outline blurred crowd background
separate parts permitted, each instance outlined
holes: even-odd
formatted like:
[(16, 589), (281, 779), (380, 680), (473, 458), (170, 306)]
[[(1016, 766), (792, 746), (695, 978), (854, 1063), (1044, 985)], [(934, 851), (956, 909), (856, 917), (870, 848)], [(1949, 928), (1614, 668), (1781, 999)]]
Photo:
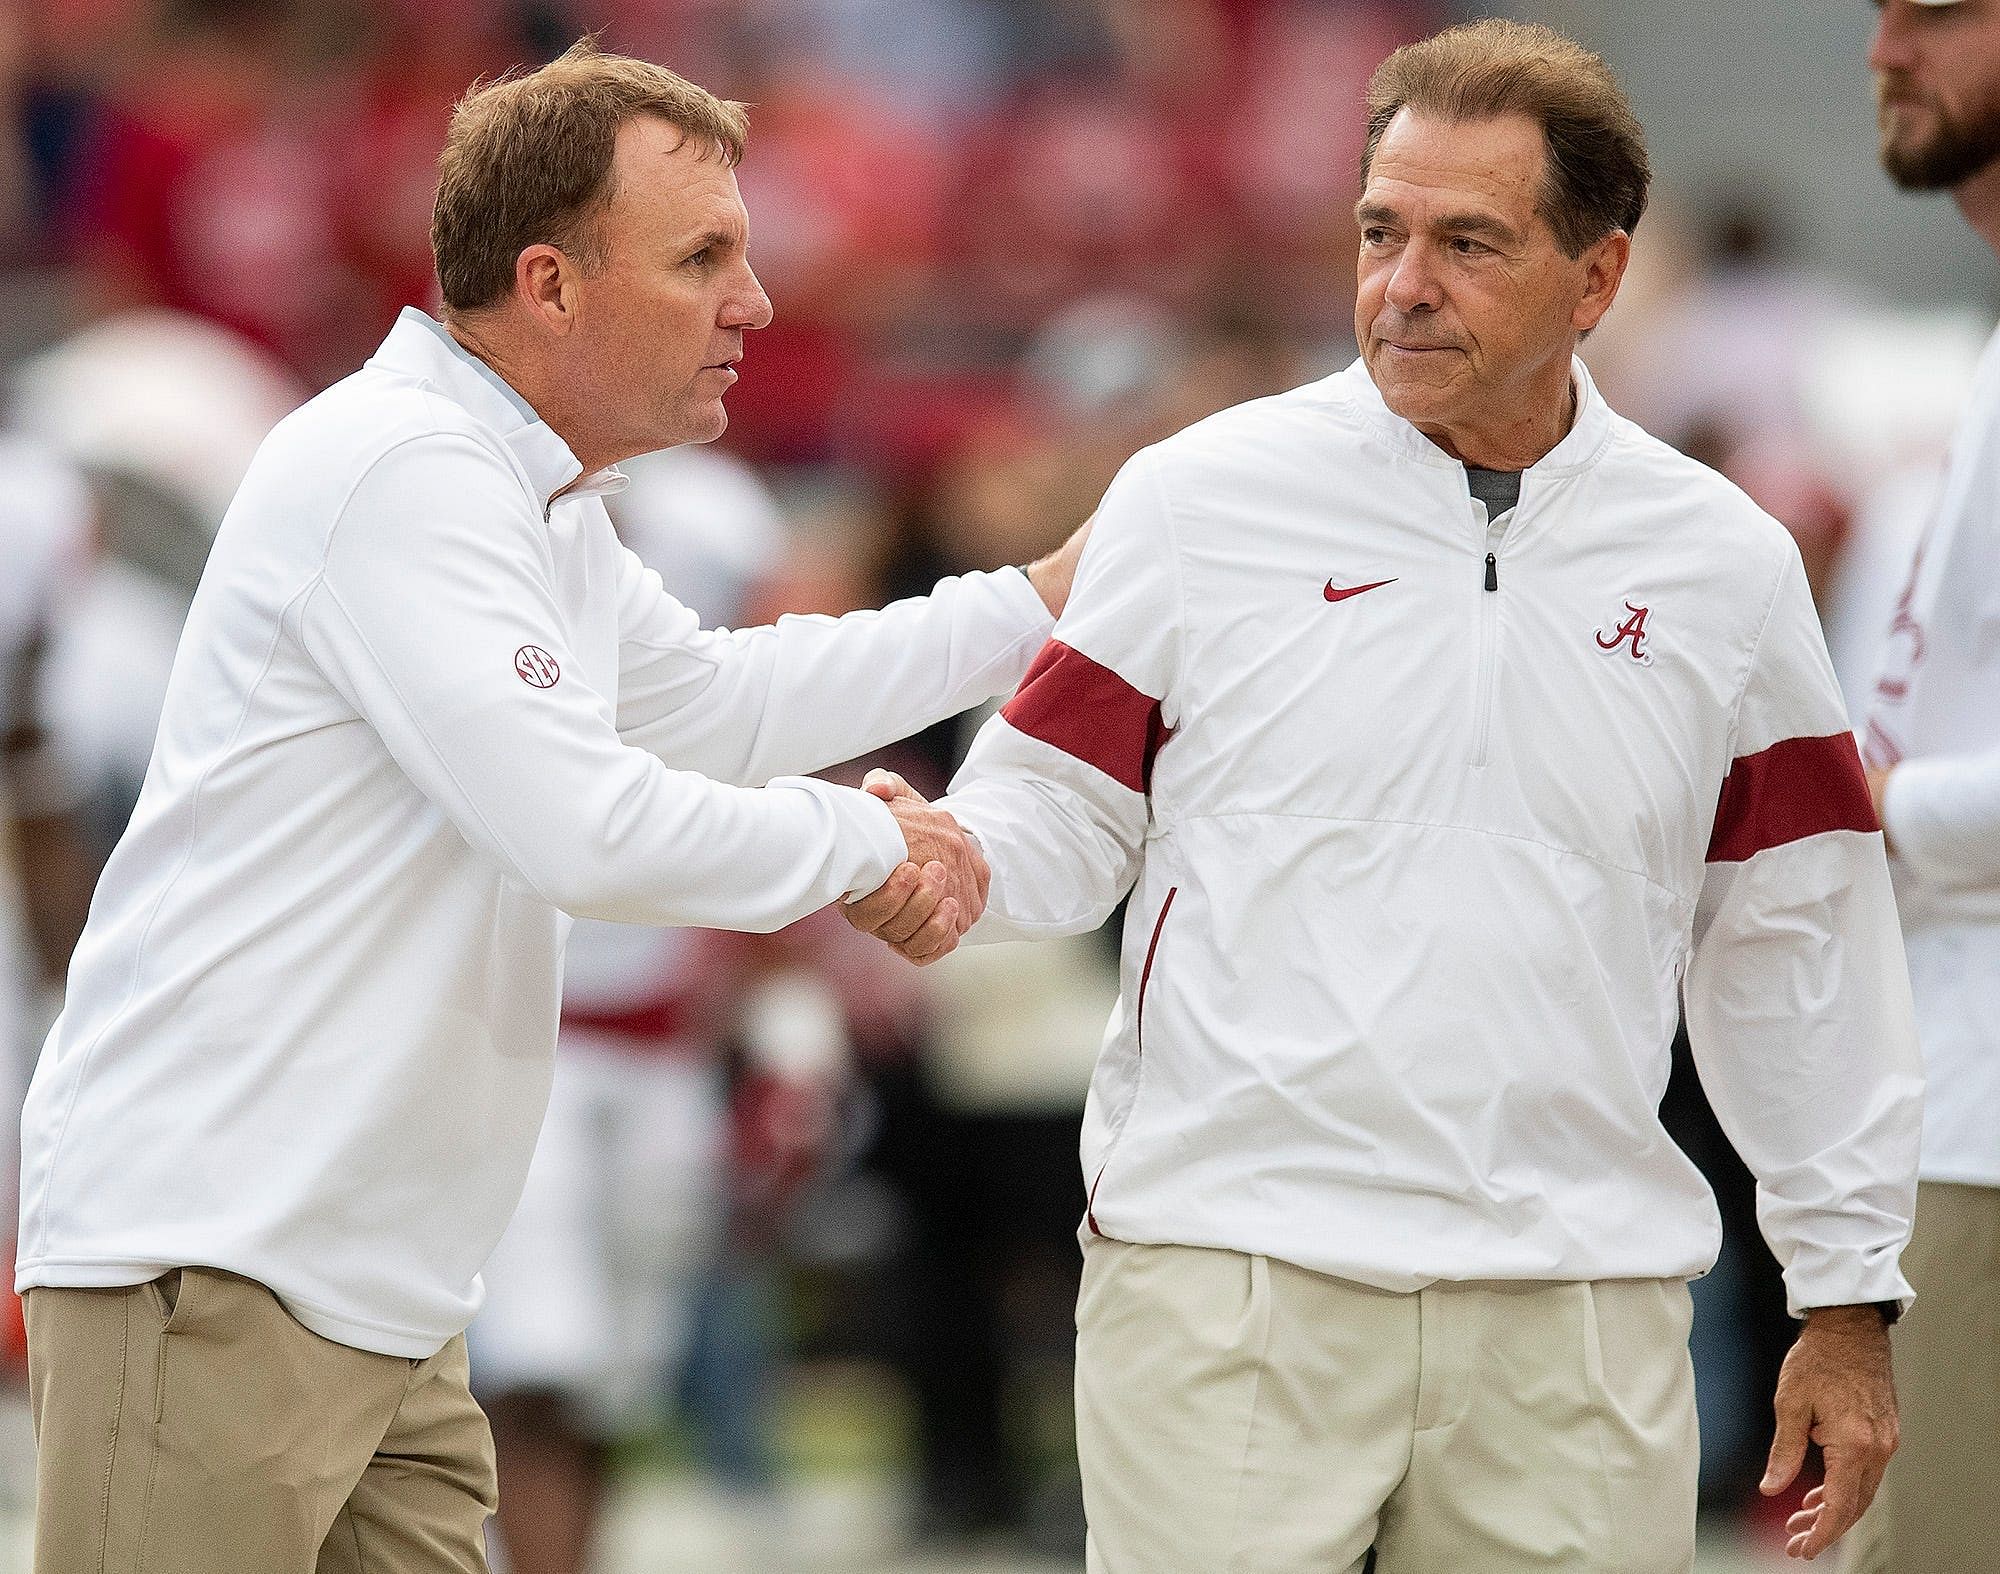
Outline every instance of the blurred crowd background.
[[(370, 355), (402, 305), (433, 305), (427, 236), (435, 158), (451, 103), (474, 79), (551, 57), (586, 29), (755, 107), (741, 183), (776, 324), (752, 339), (721, 445), (638, 461), (613, 513), (628, 542), (713, 623), (876, 605), (960, 569), (1026, 561), (1068, 534), (1128, 454), (1215, 409), (1326, 374), (1349, 359), (1363, 85), (1386, 52), (1468, 10), (1426, 0), (45, 0), (0, 12), (0, 710), (31, 764), (1, 782), (0, 1106), (26, 1078), (92, 878), (136, 794), (181, 618), (213, 531), (253, 448), (278, 417)], [(830, 920), (766, 940), (580, 929), (572, 961), (558, 1108), (521, 1223), (503, 1246), (473, 1354), (528, 1502), (575, 1459), (533, 1454), (545, 1436), (587, 1434), (613, 1483), (601, 1569), (869, 1567), (930, 1547), (940, 1569), (1001, 1555), (1075, 1566), (1082, 1538), (1066, 1383), (1082, 1192), (1073, 1148), (1089, 1068), (1116, 983), (1109, 940), (976, 950), (918, 973)], [(1873, 165), (1865, 6), (1567, 3), (1506, 8), (1572, 31), (1622, 68), (1654, 142), (1658, 189), (1621, 302), (1585, 351), (1613, 406), (1735, 478), (1797, 535), (1851, 700), (1869, 687), (1952, 418), (1991, 319), (1990, 283), (1944, 205), (1894, 197)], [(1754, 1504), (1773, 1374), (1791, 1332), (1743, 1177), (1685, 1074), (1668, 1094), (1678, 1136), (1715, 1178), (1730, 1232), (1722, 1264), (1696, 1288), (1706, 1509), (1755, 1543), (1784, 1513)], [(26, 1530), (18, 1323), (0, 1315), (0, 1569)], [(871, 760), (938, 791), (978, 717)]]

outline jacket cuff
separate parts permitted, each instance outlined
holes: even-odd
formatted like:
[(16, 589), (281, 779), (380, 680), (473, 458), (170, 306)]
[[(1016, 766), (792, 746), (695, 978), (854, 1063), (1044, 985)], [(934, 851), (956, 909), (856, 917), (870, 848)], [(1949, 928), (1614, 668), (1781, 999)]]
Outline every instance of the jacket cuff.
[(977, 576), (992, 583), (1010, 610), (1020, 617), (1023, 635), (1037, 635), (1044, 639), (1053, 632), (1055, 620), (1023, 568), (1011, 566)]
[(877, 890), (908, 856), (907, 841), (886, 802), (862, 790), (831, 784), (811, 778), (784, 778), (771, 784), (806, 788), (822, 799), (839, 816), (845, 845), (854, 853), (842, 902), (852, 902)]
[(1799, 1273), (1796, 1259), (1785, 1275), (1789, 1312), (1796, 1318), (1803, 1318), (1807, 1311), (1822, 1307), (1873, 1304), (1882, 1308), (1886, 1321), (1893, 1322), (1914, 1302), (1915, 1293), (1899, 1269), (1898, 1254), (1884, 1251), (1823, 1257), (1811, 1274)]

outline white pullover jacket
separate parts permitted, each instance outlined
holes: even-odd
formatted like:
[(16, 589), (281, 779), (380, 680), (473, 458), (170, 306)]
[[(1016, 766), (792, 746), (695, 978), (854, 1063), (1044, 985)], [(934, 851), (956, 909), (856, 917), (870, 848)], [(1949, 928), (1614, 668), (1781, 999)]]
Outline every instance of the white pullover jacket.
[(1087, 1228), (1127, 1241), (1232, 1248), (1395, 1291), (1443, 1280), (1692, 1277), (1712, 1266), (1721, 1236), (1711, 1193), (1658, 1121), (1682, 990), (1704, 1085), (1759, 1184), (1760, 1216), (1797, 1308), (1905, 1298), (1898, 1262), (1913, 1206), (1921, 1091), (1908, 991), (1882, 845), (1796, 552), (1782, 529), (1725, 482), (1608, 411), (1579, 363), (1575, 428), (1524, 476), (1520, 504), (1490, 525), (1460, 466), (1387, 408), (1360, 363), (1320, 383), (1222, 413), (1135, 457), (1107, 493), (1066, 612), (1018, 693), (980, 736), (946, 803), (982, 840), (995, 874), (981, 939), (1066, 933), (1098, 924), (1129, 891), (1122, 982), (1084, 1119)]
[(1928, 1081), (1922, 1167), (1926, 1180), (2000, 1187), (2000, 334), (1994, 335), (1982, 358), (1970, 402), (1955, 436), (1942, 492), (1892, 625), (1864, 743), (1870, 764), (1894, 768), (1884, 805)]
[(374, 361), (282, 422), (262, 446), (222, 527), (184, 631), (142, 799), (104, 874), (24, 1111), (19, 1287), (137, 1283), (172, 1266), (211, 1265), (261, 1280), (314, 1332), (370, 1351), (428, 1357), (468, 1323), (481, 1298), (477, 1274), (516, 1204), (546, 1101), (568, 917), (767, 930), (882, 882), (906, 852), (886, 806), (862, 793), (792, 776), (860, 754), (1012, 687), (1051, 628), (1039, 598), (1018, 570), (943, 582), (931, 597), (844, 619), (792, 618), (766, 629), (707, 632), (616, 539), (599, 496), (622, 478), (591, 476), (518, 395), (420, 313), (406, 311)]

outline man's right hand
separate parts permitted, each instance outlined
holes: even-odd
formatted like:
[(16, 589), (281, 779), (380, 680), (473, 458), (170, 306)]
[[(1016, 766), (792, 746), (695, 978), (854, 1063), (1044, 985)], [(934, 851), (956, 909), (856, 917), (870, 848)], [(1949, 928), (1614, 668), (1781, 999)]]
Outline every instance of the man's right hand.
[(877, 891), (844, 906), (842, 912), (855, 929), (878, 936), (911, 961), (923, 966), (948, 954), (984, 910), (990, 873), (983, 857), (950, 813), (932, 806), (897, 774), (875, 769), (864, 780), (864, 789), (886, 802), (903, 833), (909, 856)]

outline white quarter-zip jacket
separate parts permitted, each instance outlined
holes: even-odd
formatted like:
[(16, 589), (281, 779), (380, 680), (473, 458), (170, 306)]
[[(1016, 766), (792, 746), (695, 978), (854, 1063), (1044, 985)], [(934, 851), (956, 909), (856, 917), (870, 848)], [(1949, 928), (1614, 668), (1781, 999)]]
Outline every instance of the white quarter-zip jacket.
[(1954, 438), (1942, 491), (1890, 630), (1863, 746), (1871, 765), (1894, 768), (1884, 805), (1927, 1078), (1922, 1173), (1927, 1180), (2000, 1187), (2000, 511), (2000, 333), (1982, 355), (1971, 398)]
[(968, 576), (881, 612), (711, 633), (617, 542), (601, 501), (617, 472), (585, 478), (569, 449), (506, 384), (419, 312), (406, 312), (368, 366), (286, 418), (262, 446), (222, 527), (184, 630), (142, 799), (103, 877), (25, 1108), (19, 1286), (132, 1284), (178, 1264), (217, 1266), (266, 1283), (307, 1328), (364, 1350), (427, 1357), (468, 1323), (481, 1298), (477, 1274), (517, 1201), (547, 1095), (568, 915), (766, 931), (882, 881), (906, 852), (893, 818), (868, 795), (795, 776), (862, 753), (1013, 686), (1051, 625), (1020, 572)]
[(1387, 408), (1360, 363), (1320, 383), (1222, 413), (1135, 457), (1106, 495), (1068, 607), (1020, 690), (980, 736), (946, 803), (980, 838), (994, 869), (980, 940), (1062, 933), (1098, 924), (1129, 891), (1121, 983), (1085, 1115), (1086, 1233), (1263, 1254), (1392, 1291), (1446, 1281), (1695, 1276), (1713, 1265), (1721, 1234), (1711, 1193), (1658, 1120), (1682, 988), (1701, 1075), (1725, 1127), (1758, 1179), (1762, 1226), (1785, 1271), (1793, 1308), (1905, 1298), (1898, 1260), (1912, 1211), (1922, 1090), (1883, 846), (1796, 552), (1782, 529), (1725, 482), (1610, 412), (1578, 363), (1576, 425), (1524, 478), (1519, 505), (1489, 524), (1460, 466)]

